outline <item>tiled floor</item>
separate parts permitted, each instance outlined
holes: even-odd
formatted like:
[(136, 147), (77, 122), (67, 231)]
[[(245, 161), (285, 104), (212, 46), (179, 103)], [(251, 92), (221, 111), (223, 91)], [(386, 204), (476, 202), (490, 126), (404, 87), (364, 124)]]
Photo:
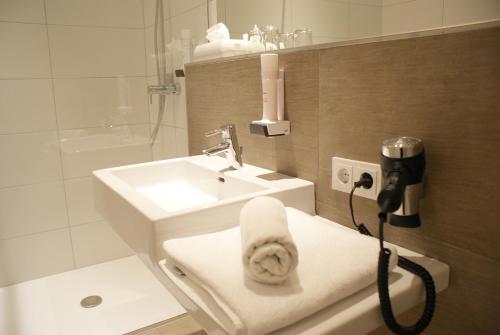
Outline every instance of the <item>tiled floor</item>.
[(194, 319), (187, 315), (174, 320), (156, 327), (146, 329), (141, 331), (137, 331), (129, 334), (130, 335), (205, 335), (207, 334)]

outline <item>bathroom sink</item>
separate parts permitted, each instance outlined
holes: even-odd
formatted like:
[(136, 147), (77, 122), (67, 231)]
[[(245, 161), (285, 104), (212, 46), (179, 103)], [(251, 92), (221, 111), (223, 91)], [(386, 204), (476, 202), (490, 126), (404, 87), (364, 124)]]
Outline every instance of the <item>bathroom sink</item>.
[(96, 207), (101, 214), (146, 264), (156, 271), (160, 260), (164, 258), (162, 243), (168, 239), (218, 231), (232, 227), (237, 223), (241, 207), (253, 197), (264, 195), (273, 196), (283, 201), (285, 205), (292, 206), (310, 214), (314, 214), (314, 186), (311, 182), (283, 175), (269, 170), (246, 164), (240, 170), (227, 170), (227, 160), (220, 157), (193, 156), (182, 158), (131, 165), (93, 171)]

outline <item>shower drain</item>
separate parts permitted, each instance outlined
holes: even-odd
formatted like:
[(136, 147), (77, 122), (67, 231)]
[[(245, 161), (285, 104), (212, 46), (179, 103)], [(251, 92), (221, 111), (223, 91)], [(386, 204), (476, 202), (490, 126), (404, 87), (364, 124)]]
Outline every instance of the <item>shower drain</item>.
[(101, 297), (97, 295), (91, 295), (93, 296), (88, 296), (82, 299), (80, 302), (81, 307), (86, 308), (92, 308), (96, 307), (101, 304), (103, 300), (102, 297)]

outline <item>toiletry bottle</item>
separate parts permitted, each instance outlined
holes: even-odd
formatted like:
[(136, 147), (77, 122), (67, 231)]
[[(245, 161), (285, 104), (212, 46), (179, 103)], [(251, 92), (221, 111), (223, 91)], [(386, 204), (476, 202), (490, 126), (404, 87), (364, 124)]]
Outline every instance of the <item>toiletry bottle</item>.
[(273, 121), (277, 120), (277, 91), (278, 69), (278, 54), (261, 54), (261, 68), (262, 86), (263, 108), (263, 114), (262, 119), (264, 120)]

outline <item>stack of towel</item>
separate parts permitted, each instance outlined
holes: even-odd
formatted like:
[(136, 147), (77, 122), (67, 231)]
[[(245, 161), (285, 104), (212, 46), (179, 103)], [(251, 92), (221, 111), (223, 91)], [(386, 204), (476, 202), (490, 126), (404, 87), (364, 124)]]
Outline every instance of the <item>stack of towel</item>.
[(280, 284), (287, 279), (290, 274), (296, 267), (298, 263), (298, 251), (288, 228), (287, 217), (285, 208), (282, 202), (275, 198), (267, 197), (259, 197), (253, 199), (246, 204), (241, 211), (240, 218), (240, 227), (242, 246), (242, 259), (246, 275), (252, 279), (265, 284)]
[[(229, 333), (257, 335), (266, 334), (292, 324), (325, 308), (376, 282), (379, 247), (377, 239), (359, 234), (355, 231), (326, 223), (310, 215), (292, 208), (283, 209), (283, 205), (274, 199), (262, 198), (253, 200), (242, 209), (240, 227), (214, 233), (170, 240), (163, 244), (169, 266), (176, 266), (187, 276), (181, 278), (187, 285), (195, 287), (211, 299), (209, 306), (216, 305), (217, 311), (223, 313), (225, 319), (230, 320), (232, 331), (224, 327)], [(397, 251), (386, 243), (392, 252), (389, 270), (393, 269), (397, 262)], [(167, 276), (177, 276), (168, 271)]]

